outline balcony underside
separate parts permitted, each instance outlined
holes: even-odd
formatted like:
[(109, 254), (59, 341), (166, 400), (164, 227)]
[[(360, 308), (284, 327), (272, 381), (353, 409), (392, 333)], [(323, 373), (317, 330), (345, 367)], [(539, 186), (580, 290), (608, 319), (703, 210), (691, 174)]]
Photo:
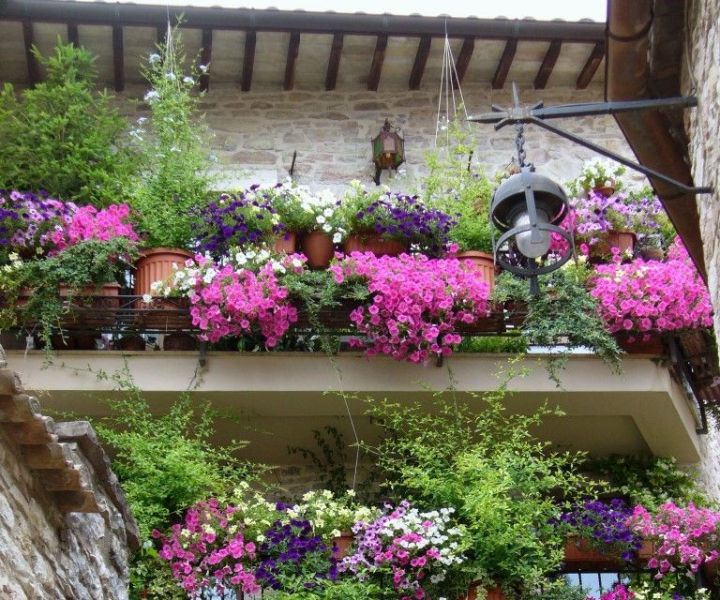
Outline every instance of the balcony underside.
[[(364, 414), (363, 396), (384, 397), (401, 402), (421, 402), (430, 407), (434, 391), (448, 389), (451, 372), (459, 400), (482, 409), (482, 400), (473, 395), (496, 389), (508, 364), (506, 355), (455, 355), (442, 366), (420, 367), (383, 358), (367, 359), (355, 353), (342, 353), (334, 357), (309, 353), (246, 353), (208, 352), (205, 366), (200, 368), (197, 352), (122, 353), (109, 351), (59, 352), (52, 366), (47, 366), (42, 352), (9, 351), (8, 365), (21, 373), (25, 387), (39, 397), (45, 410), (73, 411), (80, 415), (99, 416), (109, 413), (104, 399), (113, 396), (112, 385), (87, 369), (114, 373), (127, 365), (135, 383), (144, 391), (153, 408), (163, 412), (178, 393), (190, 389), (193, 400), (210, 400), (214, 407), (238, 418), (222, 421), (217, 432), (218, 440), (243, 439), (251, 441), (246, 456), (277, 464), (289, 464), (300, 459), (287, 453), (287, 446), (314, 447), (311, 430), (334, 424), (350, 443), (353, 439), (345, 401), (334, 392), (343, 391), (356, 396), (347, 399), (360, 439), (371, 440), (376, 433)], [(676, 456), (681, 463), (694, 463), (700, 459), (695, 409), (665, 364), (646, 358), (625, 358), (621, 375), (612, 374), (598, 358), (573, 354), (561, 376), (563, 388), (558, 388), (548, 377), (540, 358), (526, 357), (513, 366), (528, 373), (511, 381), (512, 394), (505, 400), (509, 411), (528, 412), (545, 402), (561, 408), (567, 416), (548, 418), (538, 433), (559, 447), (586, 450), (597, 456), (612, 453), (650, 453), (662, 456)]]

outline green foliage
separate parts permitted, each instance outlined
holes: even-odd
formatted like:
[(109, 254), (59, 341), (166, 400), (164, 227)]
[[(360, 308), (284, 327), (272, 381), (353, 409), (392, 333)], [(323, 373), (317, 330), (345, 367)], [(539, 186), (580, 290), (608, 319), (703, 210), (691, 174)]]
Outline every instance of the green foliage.
[(538, 589), (533, 590), (529, 590), (521, 596), (521, 600), (586, 600), (587, 595), (582, 588), (570, 585), (563, 579), (559, 579), (552, 581), (544, 581)]
[(185, 509), (195, 503), (212, 496), (230, 492), (234, 482), (247, 479), (255, 473), (248, 465), (237, 458), (236, 451), (245, 445), (236, 441), (227, 446), (217, 446), (212, 443), (216, 415), (207, 404), (195, 409), (188, 395), (183, 394), (171, 405), (168, 414), (153, 415), (149, 404), (137, 387), (117, 377), (123, 391), (123, 398), (116, 400), (107, 400), (114, 414), (95, 424), (98, 433), (114, 452), (113, 468), (123, 484), (129, 503), (138, 523), (142, 538), (147, 538), (153, 529), (163, 530)]
[[(135, 258), (136, 252), (134, 244), (125, 238), (116, 238), (109, 241), (85, 240), (54, 255), (25, 262), (14, 260), (12, 272), (7, 276), (0, 278), (0, 293), (4, 294), (9, 308), (0, 311), (0, 328), (15, 325), (15, 308), (18, 304), (19, 295), (27, 296), (20, 319), (22, 324), (38, 323), (42, 340), (48, 349), (52, 348), (51, 339), (54, 328), (62, 329), (62, 320), (79, 294), (96, 291), (88, 288), (98, 288), (104, 284), (114, 282)], [(61, 297), (61, 287), (66, 288)]]
[(426, 160), (429, 173), (422, 182), (421, 195), (429, 205), (437, 208), (457, 217), (458, 223), (450, 232), (449, 237), (450, 241), (458, 244), (460, 251), (474, 250), (488, 252), (492, 252), (492, 229), (489, 222), (489, 202), (492, 195), (492, 190), (490, 182), (484, 173), (474, 173), (472, 169), (473, 141), (454, 121), (451, 125), (451, 145), (446, 149), (429, 153)]
[(623, 189), (624, 184), (621, 178), (626, 171), (626, 167), (618, 163), (604, 159), (596, 159), (585, 163), (579, 176), (575, 179), (567, 184), (568, 191), (572, 197), (578, 197), (591, 191), (592, 189), (606, 187), (612, 187), (616, 191)]
[(506, 382), (498, 391), (482, 396), (482, 407), (461, 401), (454, 394), (437, 397), (430, 413), (417, 405), (370, 401), (369, 413), (382, 430), (381, 441), (374, 445), (363, 445), (373, 455), (385, 477), (384, 487), (395, 499), (408, 498), (422, 508), (455, 507), (460, 522), (465, 525), (471, 540), (467, 567), (487, 577), (513, 585), (531, 586), (540, 581), (542, 575), (557, 569), (562, 559), (562, 540), (549, 520), (559, 514), (557, 499), (570, 500), (582, 498), (592, 493), (594, 486), (578, 469), (585, 457), (579, 453), (555, 452), (531, 433), (546, 415), (557, 414), (543, 407), (531, 415), (506, 414), (502, 403), (508, 389)]
[(126, 140), (126, 122), (110, 104), (111, 98), (104, 92), (96, 92), (96, 76), (93, 65), (94, 58), (87, 50), (58, 42), (54, 54), (44, 58), (35, 47), (33, 53), (47, 72), (46, 80), (32, 88), (26, 89), (18, 96), (10, 84), (5, 85), (0, 95), (0, 187), (34, 191), (45, 189), (53, 196), (101, 207), (125, 200), (137, 162)]
[(386, 600), (396, 599), (397, 595), (393, 590), (382, 590), (374, 583), (351, 580), (339, 580), (335, 582), (318, 582), (318, 586), (311, 590), (304, 590), (292, 592), (272, 591), (263, 594), (263, 598), (270, 600)]
[(674, 457), (658, 457), (613, 455), (606, 458), (592, 460), (587, 467), (607, 480), (613, 493), (626, 497), (630, 504), (641, 504), (652, 511), (665, 502), (672, 501), (681, 505), (692, 502), (699, 506), (707, 506), (710, 500), (699, 485), (692, 469), (680, 467)]
[(569, 263), (566, 267), (559, 269), (540, 279), (540, 294), (536, 297), (531, 297), (527, 282), (505, 272), (497, 278), (493, 301), (502, 302), (510, 300), (527, 303), (528, 313), (521, 331), (528, 344), (547, 347), (560, 345), (560, 351), (549, 355), (546, 360), (549, 375), (560, 386), (559, 373), (566, 363), (568, 354), (567, 348), (588, 347), (616, 372), (620, 370), (620, 350), (613, 336), (608, 333), (603, 322), (598, 314), (596, 301), (585, 288), (590, 271), (586, 265)]
[(325, 426), (322, 431), (318, 430), (311, 431), (318, 450), (299, 447), (288, 447), (288, 451), (291, 455), (298, 454), (304, 459), (311, 462), (319, 478), (320, 487), (328, 490), (340, 498), (349, 488), (345, 466), (348, 462), (347, 451), (347, 445), (340, 431), (335, 426)]
[(508, 353), (510, 354), (523, 353), (527, 351), (527, 340), (521, 335), (499, 335), (495, 336), (465, 336), (462, 341), (457, 350), (458, 352), (475, 353)]
[(199, 97), (191, 92), (197, 83), (197, 72), (185, 74), (183, 70), (186, 59), (180, 34), (176, 26), (169, 37), (171, 43), (158, 46), (160, 54), (152, 54), (143, 67), (143, 74), (152, 87), (145, 97), (150, 109), (150, 117), (146, 123), (140, 123), (132, 133), (139, 143), (143, 167), (139, 181), (133, 192), (131, 203), (140, 215), (140, 231), (146, 235), (150, 247), (189, 247), (196, 217), (192, 211), (210, 198), (211, 178), (207, 172), (208, 158), (208, 132), (202, 120), (197, 116)]
[(146, 598), (168, 600), (187, 600), (187, 595), (177, 582), (168, 566), (166, 561), (160, 559), (158, 552), (149, 541), (137, 552), (131, 557), (129, 595), (130, 600), (140, 600)]

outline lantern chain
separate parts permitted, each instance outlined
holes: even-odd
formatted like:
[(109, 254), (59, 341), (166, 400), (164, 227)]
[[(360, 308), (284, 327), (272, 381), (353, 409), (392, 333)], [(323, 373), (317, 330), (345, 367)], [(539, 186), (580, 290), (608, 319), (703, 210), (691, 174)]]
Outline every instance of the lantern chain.
[(525, 142), (524, 131), (524, 124), (519, 122), (515, 124), (516, 132), (516, 138), (515, 142), (517, 151), (518, 162), (518, 166), (522, 168), (527, 166), (534, 170), (533, 164), (526, 164), (526, 152), (524, 146)]

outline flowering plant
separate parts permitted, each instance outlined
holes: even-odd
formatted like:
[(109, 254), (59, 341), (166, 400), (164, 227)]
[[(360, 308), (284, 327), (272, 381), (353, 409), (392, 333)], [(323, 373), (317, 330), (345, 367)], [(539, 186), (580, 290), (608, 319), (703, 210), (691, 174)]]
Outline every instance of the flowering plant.
[(487, 283), (480, 278), (473, 269), (454, 259), (431, 259), (423, 255), (391, 257), (376, 257), (369, 253), (355, 253), (330, 267), (337, 284), (342, 284), (345, 280), (358, 278), (366, 281), (370, 295), (369, 301), (352, 312), (350, 318), (359, 331), (369, 337), (367, 342), (356, 339), (351, 343), (358, 347), (366, 347), (367, 356), (385, 354), (399, 360), (408, 360), (416, 363), (423, 362), (432, 356), (450, 356), (453, 346), (461, 342), (457, 329), (460, 324), (471, 324), (487, 315), (489, 290)]
[(656, 578), (661, 579), (669, 573), (673, 573), (679, 568), (685, 568), (690, 575), (696, 573), (702, 564), (717, 559), (720, 555), (718, 548), (720, 541), (718, 527), (720, 523), (720, 512), (705, 508), (698, 508), (690, 502), (687, 507), (680, 507), (671, 501), (661, 505), (653, 515), (642, 506), (636, 506), (628, 522), (631, 529), (637, 534), (655, 541), (656, 545), (653, 557), (648, 562), (648, 567), (657, 570)]
[(595, 159), (584, 163), (581, 173), (576, 179), (568, 183), (568, 188), (572, 196), (576, 197), (589, 192), (596, 188), (610, 187), (617, 191), (622, 190), (623, 184), (620, 178), (625, 172), (626, 168), (622, 165), (599, 159)]
[(374, 579), (395, 590), (397, 597), (405, 600), (435, 597), (439, 584), (445, 581), (452, 569), (465, 562), (464, 551), (467, 546), (464, 529), (453, 522), (454, 508), (444, 508), (437, 511), (421, 512), (407, 501), (403, 501), (396, 508), (388, 507), (385, 513), (372, 522), (358, 522), (353, 528), (356, 538), (356, 552), (342, 560), (339, 567), (341, 571), (354, 573), (357, 577)]
[(444, 253), (447, 245), (449, 232), (456, 223), (455, 219), (439, 209), (428, 207), (416, 196), (387, 191), (381, 194), (369, 193), (355, 181), (341, 204), (342, 213), (346, 219), (348, 232), (360, 235), (371, 233), (379, 234), (385, 238), (398, 240), (410, 244), (412, 250), (431, 256), (438, 256)]
[(206, 502), (200, 502), (187, 511), (183, 523), (172, 525), (170, 536), (164, 536), (157, 530), (153, 531), (153, 537), (160, 540), (162, 546), (159, 556), (169, 562), (174, 576), (180, 583), (190, 598), (199, 600), (208, 597), (208, 591), (222, 598), (226, 597), (225, 591), (239, 589), (246, 593), (256, 593), (261, 589), (249, 564), (256, 556), (255, 543), (244, 538), (241, 524), (235, 522), (233, 505), (221, 507), (216, 499), (211, 499)]
[(177, 293), (187, 295), (191, 304), (190, 312), (193, 324), (201, 330), (200, 338), (212, 342), (218, 342), (222, 337), (245, 335), (258, 331), (265, 337), (267, 347), (274, 347), (297, 318), (297, 310), (289, 304), (288, 290), (281, 285), (275, 271), (283, 272), (288, 269), (302, 270), (303, 260), (302, 255), (289, 255), (278, 261), (267, 262), (256, 272), (238, 264), (247, 262), (247, 254), (237, 252), (234, 256), (217, 262), (206, 256), (197, 253), (194, 260), (188, 260), (184, 269), (178, 269), (173, 276), (174, 281), (168, 284), (162, 282), (154, 284), (153, 290), (168, 296), (175, 289)]
[(116, 238), (125, 238), (132, 242), (137, 242), (139, 238), (129, 220), (130, 214), (130, 207), (125, 204), (113, 204), (104, 209), (99, 210), (92, 206), (77, 207), (72, 213), (70, 220), (66, 220), (64, 225), (58, 225), (48, 236), (58, 250), (62, 250), (67, 247), (86, 240), (109, 241)]
[(633, 531), (626, 522), (633, 512), (622, 499), (613, 499), (607, 503), (600, 500), (589, 500), (574, 506), (568, 511), (564, 513), (554, 522), (558, 528), (566, 533), (579, 536), (604, 553), (620, 554), (624, 560), (632, 560), (636, 551), (640, 549), (643, 539)]
[(596, 266), (596, 275), (590, 279), (590, 294), (598, 300), (598, 309), (610, 332), (627, 331), (648, 338), (650, 332), (663, 332), (686, 328), (712, 327), (712, 308), (706, 287), (678, 238), (671, 249), (667, 262), (637, 260), (624, 264), (616, 263)]
[(254, 245), (267, 241), (270, 236), (284, 234), (286, 229), (279, 217), (266, 188), (255, 185), (237, 194), (221, 194), (219, 198), (199, 210), (199, 231), (194, 238), (199, 252), (207, 252), (216, 257), (227, 254), (232, 246)]
[(631, 231), (637, 233), (650, 233), (658, 229), (658, 217), (664, 210), (657, 196), (641, 196), (625, 193), (619, 193), (607, 197), (595, 191), (591, 191), (585, 196), (575, 197), (569, 201), (574, 214), (575, 235), (580, 239), (595, 243), (595, 235), (612, 230), (619, 231)]
[[(600, 596), (600, 600), (709, 600), (710, 595), (707, 589), (702, 588), (686, 593), (681, 594), (670, 586), (663, 586), (656, 583), (652, 584), (647, 581), (643, 581), (637, 584), (618, 584), (614, 586), (612, 590), (604, 593)], [(596, 600), (592, 597), (588, 596), (586, 600)]]
[(255, 571), (256, 578), (262, 585), (275, 590), (282, 590), (294, 592), (312, 589), (323, 581), (334, 581), (337, 577), (337, 561), (332, 556), (331, 548), (324, 543), (321, 538), (313, 533), (312, 526), (307, 520), (292, 519), (288, 521), (276, 520), (264, 534), (264, 541), (258, 545), (259, 563)]

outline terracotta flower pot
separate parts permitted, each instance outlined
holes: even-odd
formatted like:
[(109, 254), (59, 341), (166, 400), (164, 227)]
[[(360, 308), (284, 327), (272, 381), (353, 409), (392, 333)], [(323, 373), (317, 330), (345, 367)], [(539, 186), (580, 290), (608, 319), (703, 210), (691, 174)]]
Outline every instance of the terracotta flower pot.
[(586, 567), (599, 568), (619, 565), (620, 561), (620, 557), (610, 554), (604, 554), (598, 550), (592, 547), (586, 539), (572, 536), (566, 540), (564, 562), (568, 565), (580, 567)]
[(456, 259), (464, 261), (470, 261), (479, 274), (488, 284), (490, 293), (494, 289), (495, 281), (495, 263), (492, 255), (484, 252), (476, 251), (466, 251), (457, 254)]
[(591, 258), (594, 262), (601, 261), (606, 261), (608, 257), (612, 255), (612, 248), (619, 248), (621, 255), (629, 254), (633, 255), (636, 241), (636, 236), (634, 232), (628, 231), (620, 231), (610, 230), (599, 235), (599, 241), (590, 248)]
[(343, 532), (341, 535), (333, 538), (331, 546), (333, 549), (333, 558), (340, 560), (349, 554), (349, 550), (354, 540), (354, 535), (350, 532)]
[(611, 196), (615, 193), (615, 187), (611, 186), (598, 186), (593, 188), (592, 187), (592, 191), (603, 196), (607, 198)]
[(365, 234), (353, 234), (348, 237), (344, 244), (345, 253), (349, 254), (353, 252), (371, 252), (377, 256), (396, 256), (407, 251), (407, 245), (396, 240), (388, 239), (384, 239), (381, 234), (373, 233)]
[[(505, 600), (506, 597), (500, 586), (485, 587), (485, 596), (486, 600)], [(478, 600), (479, 596), (479, 590), (481, 586), (480, 582), (475, 582), (470, 585), (467, 594), (458, 600)]]
[(302, 250), (307, 259), (307, 264), (309, 267), (321, 269), (328, 267), (334, 255), (334, 245), (332, 239), (328, 234), (321, 230), (315, 230), (302, 236), (301, 245)]
[(162, 346), (164, 351), (191, 351), (197, 349), (197, 339), (191, 334), (179, 332), (163, 336)]
[(665, 344), (661, 333), (655, 332), (650, 333), (650, 339), (643, 340), (644, 334), (639, 333), (620, 332), (616, 334), (616, 339), (620, 348), (628, 354), (639, 355), (643, 355), (662, 356), (666, 354)]
[(297, 234), (294, 232), (288, 232), (278, 236), (274, 241), (272, 250), (277, 253), (286, 254), (291, 254), (295, 253), (297, 244)]
[(137, 295), (151, 294), (151, 284), (156, 281), (166, 279), (172, 275), (174, 271), (173, 264), (182, 267), (187, 259), (192, 258), (193, 254), (183, 249), (171, 248), (153, 248), (142, 252), (141, 256), (136, 263), (136, 267), (134, 293)]
[(114, 346), (116, 350), (129, 351), (146, 351), (146, 342), (140, 335), (130, 335), (128, 336), (124, 336), (117, 341)]

